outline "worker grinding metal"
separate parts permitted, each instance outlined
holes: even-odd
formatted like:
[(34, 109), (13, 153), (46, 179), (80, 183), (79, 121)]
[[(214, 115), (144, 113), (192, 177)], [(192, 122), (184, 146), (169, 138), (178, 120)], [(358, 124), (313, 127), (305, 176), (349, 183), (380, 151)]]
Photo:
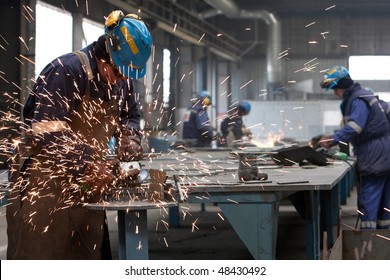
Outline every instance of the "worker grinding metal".
[(339, 66), (335, 66), (326, 72), (324, 79), (321, 83), (321, 88), (333, 89), (335, 95), (342, 100), (341, 107), (343, 118), (343, 127), (333, 135), (327, 135), (322, 137), (319, 142), (320, 145), (327, 148), (340, 143), (351, 143), (357, 160), (357, 165), (361, 178), (361, 184), (358, 193), (358, 205), (361, 221), (361, 229), (390, 229), (390, 223), (390, 174), (390, 132), (387, 117), (381, 105), (382, 101), (370, 91), (361, 87), (360, 83), (355, 83), (351, 78), (346, 68)]
[(125, 15), (120, 11), (113, 11), (107, 18), (105, 24), (105, 34), (79, 52), (70, 53), (59, 57), (46, 66), (40, 74), (26, 102), (23, 113), (25, 123), (26, 139), (25, 144), (20, 147), (19, 153), (24, 161), (14, 162), (11, 177), (13, 184), (7, 209), (8, 259), (110, 259), (111, 255), (105, 211), (87, 210), (82, 203), (99, 201), (102, 193), (114, 179), (111, 163), (107, 163), (104, 158), (108, 151), (108, 144), (111, 137), (115, 134), (118, 140), (118, 153), (119, 157), (137, 161), (142, 155), (140, 121), (140, 114), (131, 79), (139, 79), (145, 75), (147, 62), (151, 54), (152, 40), (150, 32), (143, 21), (134, 15)]
[(210, 124), (210, 121), (207, 112), (207, 107), (211, 106), (212, 102), (211, 95), (206, 91), (201, 91), (193, 101), (193, 103), (188, 107), (183, 120), (183, 131), (182, 135), (183, 139), (188, 139), (197, 140), (193, 147), (211, 147), (211, 142), (213, 139), (213, 128)]
[(251, 109), (250, 103), (244, 100), (238, 103), (238, 105), (231, 115), (227, 116), (221, 123), (221, 137), (218, 145), (224, 147), (229, 146), (233, 146), (234, 141), (241, 140), (244, 136), (250, 138), (253, 136), (249, 128), (245, 127), (242, 117), (249, 114)]

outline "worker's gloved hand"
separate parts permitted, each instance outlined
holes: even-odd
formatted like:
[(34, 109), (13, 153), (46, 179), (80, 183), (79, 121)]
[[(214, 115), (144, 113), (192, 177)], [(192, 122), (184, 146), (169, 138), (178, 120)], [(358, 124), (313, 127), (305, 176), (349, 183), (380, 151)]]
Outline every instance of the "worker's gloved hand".
[(128, 132), (122, 132), (121, 136), (119, 137), (118, 150), (118, 155), (120, 160), (125, 161), (133, 161), (140, 160), (142, 157), (143, 153), (143, 149), (141, 145), (141, 139), (137, 136)]
[(319, 142), (324, 135), (320, 134), (322, 135), (318, 135), (314, 137), (310, 140), (308, 144), (310, 144), (308, 145), (314, 149), (317, 149), (320, 144)]
[(92, 162), (87, 164), (82, 177), (80, 186), (82, 191), (89, 192), (96, 194), (103, 192), (107, 187), (115, 178), (115, 177), (111, 171), (112, 169), (111, 163)]
[(333, 146), (334, 145), (333, 141), (333, 137), (329, 135), (323, 135), (318, 142), (318, 144), (322, 146), (322, 147), (329, 148)]
[(242, 128), (242, 132), (243, 136), (247, 136), (250, 140), (252, 138), (252, 134), (249, 128), (243, 127)]

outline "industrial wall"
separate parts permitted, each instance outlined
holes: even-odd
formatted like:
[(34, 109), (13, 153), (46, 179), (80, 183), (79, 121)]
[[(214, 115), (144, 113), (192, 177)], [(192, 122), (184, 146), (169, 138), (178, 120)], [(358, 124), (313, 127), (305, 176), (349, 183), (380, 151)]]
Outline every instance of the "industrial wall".
[[(334, 65), (343, 65), (348, 67), (348, 58), (352, 55), (390, 55), (390, 33), (388, 29), (390, 18), (387, 14), (349, 14), (347, 10), (343, 14), (320, 10), (315, 14), (301, 14), (293, 16), (281, 15), (280, 20), (282, 28), (282, 47), (280, 57), (274, 59), (282, 60), (282, 94), (275, 99), (289, 100), (300, 99), (323, 99), (322, 93), (325, 92), (319, 86), (324, 70)], [(233, 19), (227, 27), (238, 25), (242, 32), (236, 32), (245, 46), (249, 50), (238, 64), (234, 74), (238, 74), (233, 85), (233, 94), (246, 99), (261, 100), (265, 99), (272, 100), (276, 98), (264, 97), (267, 87), (266, 75), (267, 71), (265, 57), (267, 43), (266, 39), (267, 27), (265, 23), (258, 20), (239, 20)], [(390, 81), (367, 81), (361, 80), (362, 85), (372, 88), (376, 92), (390, 91)], [(245, 26), (251, 30), (244, 33)], [(376, 69), (367, 69), (367, 71), (376, 71)]]
[(272, 146), (275, 141), (279, 141), (285, 139), (290, 139), (296, 141), (308, 141), (315, 136), (322, 134), (330, 134), (340, 127), (341, 115), (338, 101), (251, 101), (251, 113), (243, 118), (245, 125), (252, 130), (253, 140), (261, 146)]

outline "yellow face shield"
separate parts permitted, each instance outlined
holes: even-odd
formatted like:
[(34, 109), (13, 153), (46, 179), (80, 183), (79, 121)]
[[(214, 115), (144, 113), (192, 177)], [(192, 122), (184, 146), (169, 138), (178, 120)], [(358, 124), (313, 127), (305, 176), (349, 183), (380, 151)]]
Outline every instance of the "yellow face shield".
[(203, 100), (202, 104), (205, 106), (207, 106), (211, 105), (211, 101), (209, 97), (205, 97)]

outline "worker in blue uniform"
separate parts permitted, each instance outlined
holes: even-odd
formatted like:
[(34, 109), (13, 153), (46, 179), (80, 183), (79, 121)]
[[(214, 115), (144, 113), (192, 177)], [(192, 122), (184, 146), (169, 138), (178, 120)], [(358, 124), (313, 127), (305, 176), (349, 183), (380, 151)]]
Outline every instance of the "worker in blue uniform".
[(341, 107), (343, 118), (343, 127), (337, 131), (334, 135), (326, 135), (321, 138), (320, 145), (327, 148), (340, 143), (352, 143), (354, 154), (356, 156), (358, 169), (361, 177), (361, 183), (358, 193), (358, 206), (361, 222), (361, 229), (390, 229), (390, 223), (390, 131), (388, 121), (385, 113), (377, 96), (352, 80), (347, 69), (341, 66), (334, 66), (327, 71), (321, 83), (321, 88), (333, 89), (335, 95), (342, 100)]
[(245, 136), (251, 138), (252, 134), (249, 128), (244, 125), (242, 117), (249, 114), (251, 109), (251, 104), (247, 101), (243, 100), (237, 103), (239, 104), (232, 110), (232, 113), (227, 116), (221, 123), (221, 136), (219, 142), (219, 146), (225, 147), (228, 146), (233, 146), (234, 141), (240, 140)]
[(207, 112), (207, 107), (211, 106), (212, 102), (211, 95), (206, 91), (201, 91), (193, 101), (192, 105), (188, 107), (183, 119), (183, 131), (182, 135), (183, 139), (191, 139), (195, 141), (194, 147), (211, 147), (211, 142), (213, 138), (213, 127), (211, 126), (209, 118)]
[(136, 96), (133, 88), (132, 79), (142, 78), (145, 74), (147, 61), (151, 55), (152, 40), (149, 30), (143, 21), (135, 15), (125, 15), (120, 11), (113, 11), (106, 19), (104, 33), (98, 40), (79, 51), (60, 56), (45, 67), (38, 77), (26, 102), (23, 112), (26, 139), (19, 152), (23, 161), (11, 163), (12, 167), (11, 180), (13, 184), (7, 209), (8, 259), (109, 259), (111, 255), (108, 236), (107, 220), (104, 211), (88, 210), (84, 207), (83, 203), (100, 201), (103, 193), (113, 180), (112, 163), (105, 160), (109, 147), (108, 142), (114, 134), (118, 140), (118, 159), (137, 160), (142, 156), (140, 121), (140, 113)]

